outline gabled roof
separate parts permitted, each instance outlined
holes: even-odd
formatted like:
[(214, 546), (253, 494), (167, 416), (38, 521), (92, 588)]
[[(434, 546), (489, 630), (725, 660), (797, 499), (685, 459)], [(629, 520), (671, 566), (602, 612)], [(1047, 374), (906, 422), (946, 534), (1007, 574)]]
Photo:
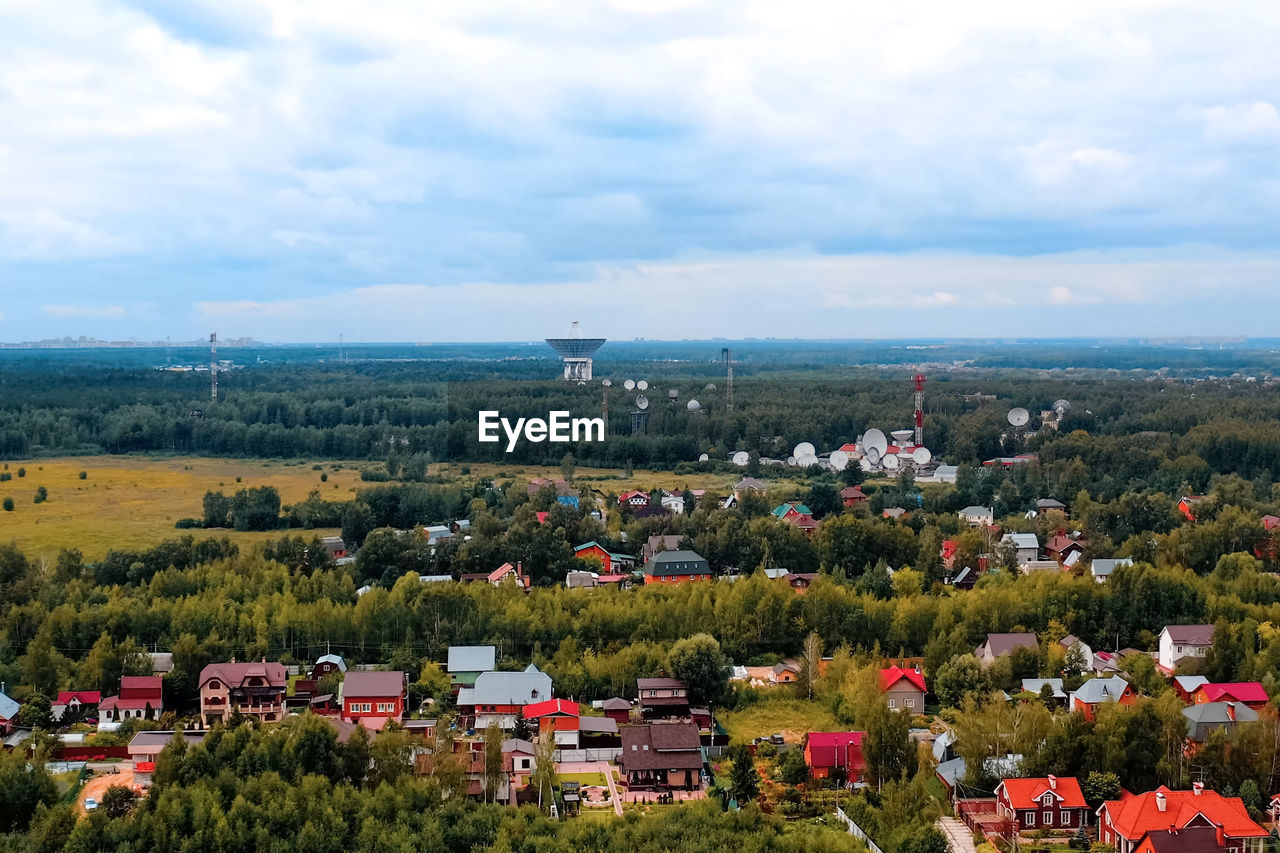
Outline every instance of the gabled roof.
[(958, 515), (967, 516), (994, 516), (994, 508), (971, 505), (959, 511)]
[(58, 705), (66, 705), (73, 701), (73, 700), (85, 705), (97, 705), (102, 699), (100, 691), (62, 691), (57, 694), (57, 697), (53, 704)]
[(0, 691), (0, 720), (7, 721), (11, 721), (15, 719), (20, 709), (20, 704), (4, 693)]
[(675, 770), (697, 770), (702, 768), (703, 761), (699, 731), (692, 722), (678, 722), (628, 726), (621, 728), (622, 751), (618, 759), (626, 772), (654, 769)]
[(773, 516), (781, 518), (793, 512), (802, 515), (812, 515), (812, 511), (804, 504), (798, 501), (792, 501), (781, 504), (772, 511)]
[[(286, 687), (288, 678), (283, 664), (276, 662), (225, 662), (209, 664), (201, 672), (199, 682), (202, 686), (212, 679), (217, 678), (230, 687), (238, 687), (251, 677), (265, 678), (268, 686), (282, 688)], [(129, 679), (122, 679), (122, 696), (126, 689), (124, 682)], [(156, 681), (162, 682), (157, 676)]]
[(491, 671), (495, 668), (496, 660), (496, 647), (487, 646), (451, 646), (448, 651), (447, 666), (448, 672), (480, 672)]
[(125, 676), (121, 678), (120, 691), (120, 696), (127, 698), (150, 699), (161, 699), (163, 694), (163, 678), (159, 676)]
[(866, 496), (860, 486), (855, 485), (853, 486), (848, 486), (841, 490), (839, 494), (842, 499), (852, 499), (865, 498)]
[(1095, 704), (1119, 700), (1130, 687), (1129, 683), (1119, 675), (1106, 678), (1094, 678), (1083, 682), (1079, 688), (1071, 694), (1072, 698), (1086, 704)]
[(896, 665), (879, 670), (880, 689), (885, 692), (904, 679), (924, 693), (928, 691), (922, 673), (910, 668), (903, 668)]
[[(469, 694), (470, 704), (479, 705), (527, 705), (545, 701), (553, 695), (551, 678), (531, 664), (524, 672), (484, 672), (477, 677), (475, 685)], [(462, 704), (461, 695), (458, 704)]]
[(593, 540), (578, 546), (574, 547), (575, 557), (580, 552), (593, 548), (596, 548), (605, 553), (614, 561), (630, 561), (634, 562), (635, 558), (630, 555), (612, 552)]
[(1096, 577), (1103, 577), (1108, 576), (1117, 568), (1121, 566), (1132, 566), (1134, 561), (1130, 558), (1125, 558), (1107, 559), (1095, 558), (1091, 563), (1091, 573)]
[(1169, 634), (1169, 639), (1175, 643), (1186, 645), (1211, 645), (1214, 633), (1214, 625), (1168, 625), (1163, 630)]
[(1055, 699), (1066, 699), (1067, 695), (1063, 689), (1063, 679), (1059, 678), (1024, 678), (1021, 683), (1021, 687), (1023, 691), (1035, 694), (1040, 694), (1044, 685), (1048, 684), (1051, 688)]
[(1203, 693), (1209, 702), (1229, 701), (1233, 700), (1244, 703), (1266, 703), (1270, 698), (1262, 684), (1258, 682), (1242, 682), (1238, 683), (1206, 683), (1195, 689)]
[(749, 490), (766, 491), (766, 485), (758, 479), (751, 477), (745, 477), (733, 486), (735, 491)]
[(1199, 675), (1179, 675), (1174, 677), (1173, 680), (1178, 687), (1188, 694), (1192, 693), (1202, 685), (1210, 683), (1205, 676)]
[[(1230, 838), (1264, 838), (1268, 833), (1250, 819), (1239, 797), (1227, 798), (1212, 790), (1204, 790), (1197, 794), (1193, 791), (1174, 791), (1162, 786), (1156, 790), (1104, 803), (1099, 810), (1100, 816), (1104, 810), (1110, 815), (1114, 830), (1125, 838), (1136, 841), (1148, 832), (1155, 830), (1181, 829), (1200, 816), (1209, 822), (1222, 826), (1225, 835)], [(1166, 804), (1163, 812), (1157, 805), (1158, 795), (1163, 795)]]
[(997, 786), (996, 793), (998, 797), (1002, 788), (1010, 804), (1014, 809), (1029, 810), (1040, 808), (1045, 795), (1050, 793), (1057, 808), (1088, 808), (1078, 781), (1075, 777), (1049, 777), (1040, 778), (1006, 779)]
[(863, 764), (861, 746), (866, 732), (811, 732), (807, 734), (806, 740), (813, 767), (828, 767), (845, 766), (846, 757), (849, 765), (856, 768)]
[(405, 674), (401, 671), (355, 671), (347, 674), (343, 682), (342, 693), (344, 700), (356, 698), (386, 698), (403, 696), (405, 692)]
[(988, 633), (986, 645), (992, 656), (997, 657), (1010, 653), (1017, 648), (1027, 648), (1038, 651), (1038, 640), (1035, 634), (1030, 632), (1018, 632), (1014, 633)]
[(527, 719), (534, 719), (542, 717), (556, 715), (577, 717), (581, 715), (577, 704), (564, 699), (551, 699), (546, 701), (536, 703), (525, 706), (523, 713)]
[(1226, 848), (1219, 843), (1216, 828), (1208, 825), (1172, 830), (1167, 829), (1147, 832), (1139, 842), (1138, 847), (1142, 848), (1144, 843), (1152, 853), (1222, 853)]
[(602, 710), (609, 711), (630, 710), (631, 704), (628, 700), (618, 697), (606, 699), (602, 702)]
[(1258, 713), (1246, 705), (1235, 703), (1234, 708), (1230, 707), (1230, 703), (1217, 701), (1195, 704), (1181, 711), (1191, 724), (1204, 725), (1227, 725), (1238, 722), (1253, 722), (1259, 719)]
[(325, 654), (316, 659), (316, 666), (325, 663), (330, 663), (335, 665), (340, 672), (347, 672), (347, 666), (342, 656), (334, 654)]
[(1060, 553), (1069, 549), (1083, 549), (1080, 542), (1064, 534), (1059, 533), (1050, 538), (1045, 544), (1046, 550), (1051, 552)]
[(1044, 498), (1036, 501), (1036, 508), (1042, 510), (1065, 509), (1065, 504), (1053, 498)]
[(1007, 533), (1002, 537), (1001, 542), (1009, 541), (1018, 549), (1039, 549), (1039, 538), (1033, 533)]

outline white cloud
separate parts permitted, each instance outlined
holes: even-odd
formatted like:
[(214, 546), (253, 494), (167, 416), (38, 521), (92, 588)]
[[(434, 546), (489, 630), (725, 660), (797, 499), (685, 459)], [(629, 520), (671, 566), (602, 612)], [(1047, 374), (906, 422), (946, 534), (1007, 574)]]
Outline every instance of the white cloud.
[(68, 318), (120, 318), (126, 316), (126, 310), (120, 306), (53, 305), (45, 305), (41, 307), (45, 314), (55, 317)]
[(1260, 101), (1250, 104), (1239, 104), (1232, 106), (1214, 106), (1203, 111), (1205, 133), (1208, 138), (1215, 140), (1272, 141), (1280, 139), (1280, 114), (1272, 103)]

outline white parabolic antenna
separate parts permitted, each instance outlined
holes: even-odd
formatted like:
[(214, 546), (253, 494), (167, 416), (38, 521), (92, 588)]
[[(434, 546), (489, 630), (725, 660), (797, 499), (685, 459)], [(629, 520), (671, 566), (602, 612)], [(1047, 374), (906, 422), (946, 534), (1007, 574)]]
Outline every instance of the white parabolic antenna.
[(872, 446), (866, 452), (864, 459), (864, 461), (869, 462), (873, 467), (879, 464), (881, 460), (881, 451)]
[(912, 454), (912, 459), (915, 464), (919, 466), (927, 465), (932, 460), (932, 453), (927, 447), (920, 446), (915, 448)]
[(882, 461), (883, 467), (887, 470), (896, 470), (899, 466), (899, 458), (895, 455), (889, 455), (884, 457)]
[(792, 456), (788, 456), (786, 460), (786, 464), (790, 466), (794, 466), (798, 464), (797, 459), (793, 454)]
[(701, 407), (699, 401), (692, 399), (686, 405), (687, 410), (694, 412), (699, 411)]
[(793, 455), (799, 458), (807, 456), (815, 455), (815, 448), (812, 443), (805, 441), (797, 444), (793, 450)]
[(607, 388), (612, 386), (612, 384), (611, 380), (606, 378), (602, 381), (602, 385)]
[(627, 379), (624, 383), (625, 390), (630, 391), (635, 389), (636, 383), (632, 379)]
[(900, 447), (910, 443), (914, 435), (914, 430), (904, 429), (890, 431), (895, 443)]
[(638, 409), (645, 410), (649, 405), (649, 401), (647, 397), (643, 395), (638, 395), (636, 398), (635, 403)]
[(636, 384), (636, 388), (641, 391), (644, 391), (648, 389), (649, 385), (646, 380), (639, 380)]
[(842, 471), (847, 467), (849, 460), (849, 456), (847, 452), (842, 450), (834, 450), (830, 455), (830, 463), (833, 468), (838, 471)]
[(708, 383), (703, 390), (711, 391), (715, 391), (717, 386), (713, 383)]
[(860, 468), (866, 472), (870, 472), (873, 470), (874, 466), (872, 462), (869, 458), (865, 457), (859, 461)]
[(866, 430), (862, 438), (862, 444), (864, 451), (869, 454), (871, 450), (875, 449), (877, 457), (882, 456), (887, 449), (888, 443), (886, 436), (881, 430), (874, 428)]
[(705, 462), (709, 461), (709, 454), (705, 453), (701, 453), (698, 460), (700, 462)]
[(1071, 411), (1071, 405), (1069, 401), (1065, 399), (1058, 399), (1053, 405), (1053, 409), (1058, 416), (1062, 417)]
[(1025, 426), (1029, 420), (1029, 413), (1027, 409), (1021, 407), (1017, 407), (1012, 409), (1008, 412), (1007, 419), (1010, 424), (1016, 427)]
[(749, 461), (749, 453), (745, 451), (738, 451), (733, 454), (732, 463), (738, 466), (746, 466)]

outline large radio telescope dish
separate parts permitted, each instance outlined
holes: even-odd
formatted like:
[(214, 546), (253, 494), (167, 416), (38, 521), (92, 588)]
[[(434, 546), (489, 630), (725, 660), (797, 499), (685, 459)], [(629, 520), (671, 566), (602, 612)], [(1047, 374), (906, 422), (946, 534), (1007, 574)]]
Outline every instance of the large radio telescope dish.
[(887, 470), (895, 470), (899, 468), (899, 458), (895, 455), (888, 455), (883, 458), (882, 463), (883, 467)]
[(602, 387), (608, 388), (612, 386), (612, 381), (606, 378), (602, 382)]
[(847, 452), (842, 450), (834, 450), (830, 455), (829, 460), (832, 468), (838, 471), (843, 471), (847, 466), (849, 462), (849, 456)]
[(1063, 417), (1071, 411), (1071, 405), (1069, 401), (1064, 399), (1060, 399), (1054, 402), (1053, 407), (1054, 412), (1060, 417)]
[(698, 460), (700, 462), (709, 462), (709, 454), (705, 453), (701, 453)]
[(818, 464), (819, 461), (816, 455), (811, 453), (803, 455), (797, 457), (797, 465), (800, 467), (809, 467)]
[(815, 455), (815, 448), (812, 443), (805, 441), (797, 444), (793, 450), (793, 455), (799, 458), (801, 457)]
[(886, 436), (880, 429), (873, 428), (867, 430), (863, 436), (862, 442), (864, 453), (869, 453), (873, 448), (876, 452), (878, 457), (883, 455), (888, 447), (888, 442)]
[(634, 380), (628, 379), (624, 383), (624, 389), (628, 391), (634, 390), (636, 388), (636, 384)]
[(638, 395), (636, 398), (635, 403), (638, 409), (643, 410), (647, 409), (649, 405), (649, 401), (647, 397), (643, 395)]
[(1010, 410), (1007, 415), (1007, 419), (1010, 425), (1017, 427), (1025, 426), (1029, 420), (1029, 413), (1027, 409), (1021, 407), (1017, 407)]
[(645, 380), (639, 380), (636, 384), (636, 388), (641, 391), (647, 390), (649, 386), (648, 382)]
[(881, 461), (882, 456), (881, 451), (874, 447), (866, 449), (864, 459), (874, 466), (878, 465)]
[(869, 457), (864, 457), (859, 462), (860, 468), (865, 472), (872, 472), (874, 465)]
[(692, 412), (696, 412), (700, 410), (701, 406), (698, 400), (692, 399), (687, 402), (686, 407), (688, 411)]
[(927, 465), (932, 460), (932, 453), (927, 447), (920, 446), (915, 448), (912, 454), (912, 460), (916, 465), (921, 466)]
[(749, 453), (745, 451), (738, 451), (733, 454), (732, 459), (733, 464), (744, 468), (749, 462)]

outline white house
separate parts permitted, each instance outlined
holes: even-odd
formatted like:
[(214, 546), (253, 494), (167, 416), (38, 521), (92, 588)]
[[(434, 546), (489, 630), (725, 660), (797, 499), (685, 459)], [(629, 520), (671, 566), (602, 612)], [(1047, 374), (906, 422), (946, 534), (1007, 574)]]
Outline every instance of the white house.
[(1034, 533), (1007, 533), (1000, 540), (1002, 545), (1008, 543), (1015, 549), (1017, 562), (1021, 564), (1037, 560), (1039, 555), (1039, 539)]
[(970, 506), (959, 511), (958, 515), (960, 519), (970, 526), (991, 526), (994, 522), (994, 510), (990, 507)]
[(1073, 635), (1068, 635), (1058, 642), (1065, 652), (1069, 652), (1073, 647), (1078, 648), (1083, 660), (1082, 670), (1087, 673), (1094, 670), (1094, 654), (1091, 646)]
[(680, 494), (664, 493), (660, 500), (662, 506), (674, 514), (683, 514), (685, 510), (685, 502), (684, 497)]
[(1181, 660), (1188, 658), (1203, 658), (1213, 642), (1214, 625), (1181, 625), (1179, 626), (1167, 626), (1162, 630), (1159, 640), (1158, 665), (1167, 672), (1174, 672)]

